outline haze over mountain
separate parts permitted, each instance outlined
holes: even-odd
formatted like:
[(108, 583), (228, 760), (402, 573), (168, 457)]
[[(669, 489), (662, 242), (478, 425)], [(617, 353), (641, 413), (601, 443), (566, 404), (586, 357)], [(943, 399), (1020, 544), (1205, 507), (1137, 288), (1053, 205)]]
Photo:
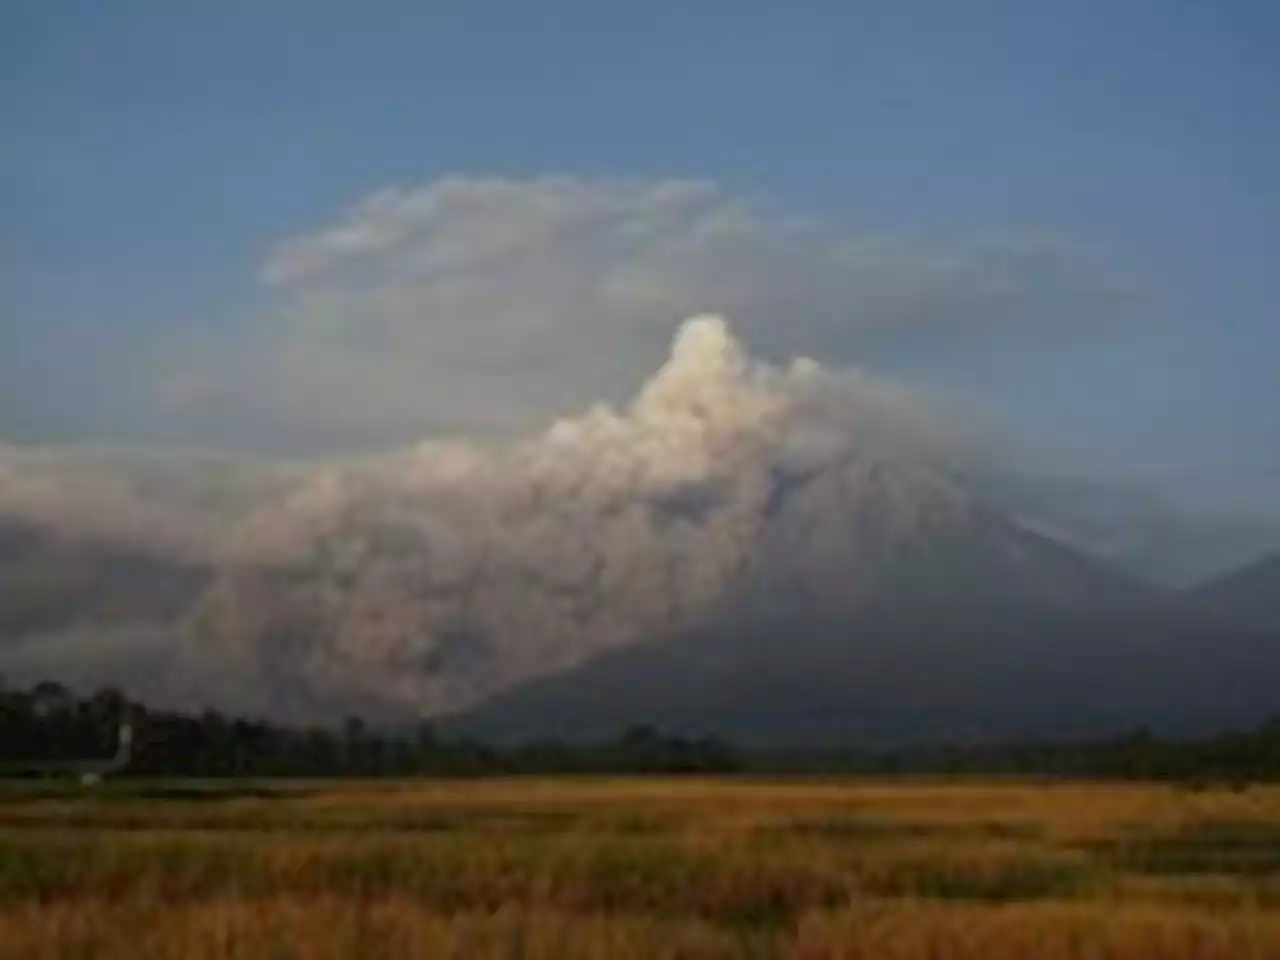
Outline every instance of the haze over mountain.
[(603, 406), (521, 441), (431, 443), (373, 459), (265, 466), (176, 457), (122, 464), (102, 455), (80, 460), (11, 448), (0, 465), (0, 504), (9, 518), (0, 537), (0, 671), (118, 682), (163, 702), (177, 698), (304, 719), (357, 711), (387, 718), (454, 714), (499, 698), (464, 721), (490, 733), (585, 735), (644, 720), (765, 739), (1067, 732), (1138, 722), (1210, 725), (1253, 719), (1272, 703), (1279, 664), (1272, 621), (1180, 623), (1165, 614), (1166, 595), (1005, 513), (992, 492), (1014, 484), (980, 435), (920, 396), (857, 371), (830, 371), (807, 359), (776, 367), (751, 360), (720, 317), (701, 315), (681, 326), (668, 360), (622, 412)]
[(1232, 572), (1280, 549), (1280, 519), (1247, 510), (1208, 509), (1177, 502), (1152, 487), (1139, 484), (1046, 475), (1009, 474), (985, 478), (986, 491), (1009, 514), (1052, 537), (1160, 585), (1188, 587)]

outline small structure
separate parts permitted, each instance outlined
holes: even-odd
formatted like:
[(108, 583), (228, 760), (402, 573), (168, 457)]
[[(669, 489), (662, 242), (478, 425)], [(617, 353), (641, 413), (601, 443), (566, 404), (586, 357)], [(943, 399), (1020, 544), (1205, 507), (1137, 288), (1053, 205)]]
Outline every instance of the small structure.
[(117, 728), (117, 740), (114, 754), (106, 758), (64, 759), (40, 761), (22, 761), (5, 765), (10, 772), (33, 774), (75, 776), (84, 786), (98, 784), (106, 776), (119, 772), (128, 766), (132, 755), (133, 732), (132, 725), (126, 721), (122, 721)]

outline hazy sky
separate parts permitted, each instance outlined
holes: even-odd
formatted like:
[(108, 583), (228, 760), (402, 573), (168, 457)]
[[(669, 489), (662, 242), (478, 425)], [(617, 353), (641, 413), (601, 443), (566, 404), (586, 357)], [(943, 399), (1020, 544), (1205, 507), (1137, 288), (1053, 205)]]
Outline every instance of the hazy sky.
[(518, 429), (521, 418), (627, 394), (659, 357), (681, 310), (727, 309), (765, 354), (811, 353), (924, 385), (983, 412), (1053, 469), (1156, 478), (1185, 493), (1280, 508), (1280, 9), (1271, 2), (804, 3), (173, 2), (6, 0), (0, 21), (0, 440), (162, 441), (308, 453), (363, 448), (435, 432)]

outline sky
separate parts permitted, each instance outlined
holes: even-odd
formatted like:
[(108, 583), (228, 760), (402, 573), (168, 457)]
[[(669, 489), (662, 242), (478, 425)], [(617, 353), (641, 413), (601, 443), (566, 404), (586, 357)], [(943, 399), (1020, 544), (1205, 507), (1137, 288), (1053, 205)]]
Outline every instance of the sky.
[(1280, 33), (1280, 8), (1269, 2), (892, 3), (300, 2), (6, 1), (0, 21), (0, 441), (172, 444), (302, 456), (372, 449), (441, 434), (519, 432), (602, 399), (624, 399), (661, 358), (682, 313), (724, 311), (754, 350), (869, 368), (986, 418), (1040, 469), (1149, 481), (1190, 499), (1280, 513)]

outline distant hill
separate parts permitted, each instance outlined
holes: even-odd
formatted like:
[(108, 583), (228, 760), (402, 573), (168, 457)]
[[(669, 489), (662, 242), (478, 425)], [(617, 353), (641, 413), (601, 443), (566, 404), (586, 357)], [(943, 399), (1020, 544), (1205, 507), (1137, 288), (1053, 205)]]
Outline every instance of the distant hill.
[(1280, 554), (1273, 554), (1190, 591), (1189, 596), (1197, 602), (1213, 609), (1223, 616), (1246, 620), (1272, 629), (1276, 641), (1280, 644)]
[(1153, 489), (1135, 484), (1014, 473), (982, 477), (983, 490), (1008, 514), (1083, 551), (1131, 571), (1154, 583), (1183, 588), (1220, 576), (1280, 548), (1280, 519), (1243, 512), (1196, 510), (1172, 503)]

